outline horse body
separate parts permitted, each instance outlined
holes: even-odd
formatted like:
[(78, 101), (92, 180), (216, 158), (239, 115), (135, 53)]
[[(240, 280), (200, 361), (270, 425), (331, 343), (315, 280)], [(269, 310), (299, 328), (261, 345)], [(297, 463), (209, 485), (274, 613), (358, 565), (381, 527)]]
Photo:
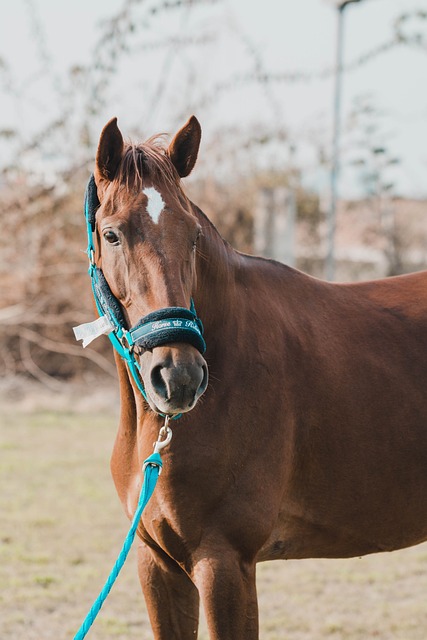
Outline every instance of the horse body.
[[(190, 294), (205, 325), (210, 382), (201, 400), (175, 424), (172, 445), (163, 453), (164, 471), (140, 524), (139, 572), (156, 640), (194, 638), (197, 633), (199, 595), (203, 601), (212, 640), (255, 640), (258, 636), (255, 563), (278, 558), (347, 557), (410, 546), (427, 539), (427, 272), (364, 284), (340, 285), (322, 282), (273, 261), (241, 255), (226, 244), (200, 210), (177, 195), (173, 200), (176, 229), (173, 263), (183, 253), (178, 232), (189, 214), (203, 232), (193, 263), (183, 257), (184, 267), (172, 268), (170, 254), (156, 252), (164, 280), (148, 291), (156, 306), (187, 303)], [(146, 405), (124, 363), (117, 357), (121, 396), (121, 418), (111, 464), (116, 488), (129, 516), (133, 515), (139, 494), (142, 462), (150, 452), (162, 420)], [(157, 393), (164, 385), (153, 385), (153, 371), (176, 369), (202, 366), (189, 345), (171, 344), (140, 355), (142, 375), (158, 405)], [(157, 182), (156, 186), (167, 201), (164, 185)], [(180, 206), (186, 209), (181, 218), (175, 212)], [(153, 273), (153, 258), (146, 273)], [(102, 194), (102, 178), (98, 178), (98, 188)]]

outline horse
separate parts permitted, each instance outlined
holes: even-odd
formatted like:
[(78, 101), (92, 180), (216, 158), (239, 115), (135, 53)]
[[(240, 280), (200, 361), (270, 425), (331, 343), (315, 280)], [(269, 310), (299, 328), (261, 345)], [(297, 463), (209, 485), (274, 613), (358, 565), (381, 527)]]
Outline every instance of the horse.
[(125, 143), (115, 117), (106, 124), (99, 139), (94, 170), (97, 207), (94, 223), (93, 262), (102, 273), (128, 328), (138, 324), (142, 318), (177, 309), (199, 316), (204, 326), (205, 352), (199, 342), (174, 334), (160, 343), (133, 346), (141, 384), (120, 354), (115, 353), (120, 389), (120, 419), (111, 460), (112, 478), (128, 518), (135, 512), (142, 480), (141, 464), (150, 451), (165, 417), (173, 418), (173, 440), (163, 454), (163, 474), (138, 526), (138, 572), (155, 640), (189, 640), (197, 637), (200, 602), (204, 609), (211, 640), (256, 640), (259, 636), (256, 584), (256, 563), (274, 559), (343, 558), (401, 549), (427, 540), (427, 271), (352, 285), (322, 281), (276, 261), (237, 252), (224, 240), (209, 219), (185, 194), (181, 180), (190, 174), (196, 162), (201, 138), (200, 124), (193, 115), (168, 143), (156, 136), (141, 144)]

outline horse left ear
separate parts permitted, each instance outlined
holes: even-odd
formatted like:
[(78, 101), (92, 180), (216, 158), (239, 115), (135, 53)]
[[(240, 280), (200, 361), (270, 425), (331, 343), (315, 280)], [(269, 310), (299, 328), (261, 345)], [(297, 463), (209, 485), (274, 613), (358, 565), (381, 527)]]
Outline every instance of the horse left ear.
[(106, 124), (101, 133), (96, 156), (95, 173), (96, 182), (99, 178), (103, 178), (109, 181), (113, 181), (122, 157), (124, 144), (122, 135), (117, 125), (117, 118), (115, 117)]
[(168, 148), (167, 152), (180, 177), (185, 177), (189, 175), (193, 168), (197, 158), (201, 137), (201, 126), (194, 114), (183, 127), (177, 132)]

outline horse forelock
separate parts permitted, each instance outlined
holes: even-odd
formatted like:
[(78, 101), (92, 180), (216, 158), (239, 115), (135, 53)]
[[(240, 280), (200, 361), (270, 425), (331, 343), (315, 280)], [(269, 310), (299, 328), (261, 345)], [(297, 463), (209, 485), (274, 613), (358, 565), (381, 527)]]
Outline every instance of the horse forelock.
[(168, 189), (181, 191), (178, 174), (166, 152), (167, 146), (164, 133), (153, 137), (141, 144), (127, 143), (115, 177), (112, 184), (112, 196), (116, 192), (124, 189), (129, 192), (142, 191), (145, 186), (160, 183), (165, 185)]

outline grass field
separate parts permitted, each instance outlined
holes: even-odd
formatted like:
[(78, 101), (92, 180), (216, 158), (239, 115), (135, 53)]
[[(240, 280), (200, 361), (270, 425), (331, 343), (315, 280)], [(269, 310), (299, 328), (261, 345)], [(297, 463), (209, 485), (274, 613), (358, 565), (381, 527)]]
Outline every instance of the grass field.
[[(116, 417), (101, 414), (60, 411), (12, 412), (9, 408), (0, 414), (0, 640), (67, 640), (72, 638), (106, 578), (124, 539), (128, 525), (117, 499), (109, 471), (109, 458), (115, 433)], [(258, 579), (261, 625), (260, 637), (264, 640), (364, 640), (371, 638), (386, 640), (425, 640), (427, 636), (427, 544), (403, 551), (343, 561), (320, 560), (277, 562), (259, 565)], [(110, 639), (145, 640), (152, 638), (136, 575), (135, 556), (133, 552), (88, 637), (92, 640)], [(203, 624), (199, 638), (208, 640)]]

